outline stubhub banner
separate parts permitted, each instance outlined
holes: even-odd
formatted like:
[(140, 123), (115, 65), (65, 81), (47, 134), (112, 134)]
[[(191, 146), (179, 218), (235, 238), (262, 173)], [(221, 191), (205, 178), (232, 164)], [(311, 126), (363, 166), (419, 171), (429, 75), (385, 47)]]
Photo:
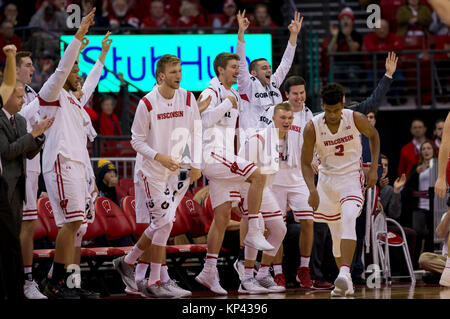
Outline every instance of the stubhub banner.
[[(181, 87), (191, 91), (201, 91), (207, 87), (209, 82), (215, 75), (213, 65), (214, 59), (219, 53), (226, 52), (236, 53), (237, 34), (224, 35), (112, 35), (108, 38), (113, 40), (108, 54), (105, 61), (105, 68), (116, 73), (122, 73), (124, 79), (136, 86), (129, 86), (129, 92), (138, 91), (135, 87), (145, 92), (149, 92), (156, 82), (155, 77), (156, 63), (163, 54), (174, 54), (182, 60), (182, 78)], [(270, 34), (247, 34), (245, 37), (247, 62), (257, 58), (265, 58), (272, 64), (272, 43)], [(88, 35), (89, 44), (82, 52), (94, 61), (90, 61), (86, 56), (80, 56), (79, 64), (81, 76), (85, 76), (89, 73), (101, 53), (101, 42), (104, 35)], [(99, 85), (99, 92), (119, 92), (120, 81), (115, 75), (104, 70)], [(61, 57), (66, 46), (72, 41), (73, 36), (61, 36)]]

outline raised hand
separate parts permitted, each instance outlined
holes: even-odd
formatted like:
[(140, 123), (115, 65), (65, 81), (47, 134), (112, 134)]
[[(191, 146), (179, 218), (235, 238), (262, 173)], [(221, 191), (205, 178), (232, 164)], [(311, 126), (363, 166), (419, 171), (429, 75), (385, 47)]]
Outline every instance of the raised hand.
[(95, 24), (94, 20), (96, 8), (95, 7), (84, 17), (83, 17), (80, 25), (75, 36), (78, 40), (82, 41), (84, 37), (88, 32), (89, 31), (89, 27)]
[(3, 51), (6, 56), (11, 56), (15, 57), (16, 55), (17, 49), (15, 45), (11, 44), (3, 47)]
[(108, 52), (109, 52), (110, 46), (113, 40), (108, 38), (111, 33), (109, 30), (102, 41), (102, 50), (99, 58), (100, 62), (104, 64), (105, 62), (105, 58)]
[(398, 58), (394, 52), (390, 52), (389, 54), (388, 52), (388, 56), (386, 59), (385, 65), (386, 69), (386, 74), (392, 77), (396, 70), (398, 59)]
[(295, 11), (294, 18), (289, 25), (288, 28), (290, 32), (298, 35), (298, 34), (300, 31), (302, 26), (303, 16), (301, 17), (300, 13)]
[(80, 49), (80, 51), (82, 51), (86, 48), (89, 43), (89, 41), (87, 37), (83, 37), (82, 42)]
[(239, 32), (245, 32), (248, 28), (250, 24), (250, 21), (245, 16), (245, 9), (242, 13), (242, 15), (240, 11), (238, 11), (237, 18), (238, 23), (239, 27)]
[(393, 186), (394, 188), (394, 192), (396, 193), (400, 193), (401, 188), (405, 185), (406, 181), (406, 175), (404, 174), (402, 174), (402, 176), (397, 178), (394, 182)]

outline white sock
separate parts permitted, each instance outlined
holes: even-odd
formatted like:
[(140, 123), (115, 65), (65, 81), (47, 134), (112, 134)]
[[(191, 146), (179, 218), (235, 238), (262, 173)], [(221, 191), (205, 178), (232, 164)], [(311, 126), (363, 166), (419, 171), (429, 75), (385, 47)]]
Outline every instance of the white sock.
[(125, 263), (129, 264), (130, 265), (134, 265), (143, 252), (143, 250), (139, 249), (136, 244), (130, 252), (126, 255), (124, 259)]
[(309, 267), (310, 257), (305, 257), (301, 256), (300, 265), (300, 267)]
[(269, 266), (267, 265), (261, 265), (256, 276), (257, 279), (261, 279), (267, 276), (268, 274), (269, 276)]
[(244, 281), (250, 279), (254, 277), (254, 267), (245, 267), (244, 279), (243, 279)]
[(152, 285), (160, 281), (160, 277), (161, 265), (160, 263), (154, 263), (152, 262), (150, 266), (150, 275), (148, 283), (150, 285)]
[(340, 273), (338, 274), (346, 274), (346, 275), (350, 274), (350, 267), (346, 265), (342, 265), (340, 269)]
[(273, 267), (274, 273), (275, 275), (282, 274), (282, 265), (280, 264), (274, 264)]
[(206, 257), (205, 266), (208, 265), (215, 268), (217, 265), (218, 254), (213, 254), (207, 253)]
[(145, 279), (145, 277), (147, 270), (149, 266), (149, 263), (142, 262), (138, 262), (138, 263), (135, 269), (135, 282), (137, 283), (140, 281)]
[(258, 230), (259, 222), (259, 220), (258, 215), (250, 215), (249, 213), (248, 222), (248, 228), (249, 232)]
[(171, 280), (171, 279), (168, 273), (168, 266), (165, 264), (164, 263), (161, 267), (161, 272), (160, 274), (162, 283), (163, 282), (167, 282), (167, 281)]
[(53, 262), (51, 266), (51, 267), (47, 275), (48, 280), (49, 279), (52, 279), (53, 269)]

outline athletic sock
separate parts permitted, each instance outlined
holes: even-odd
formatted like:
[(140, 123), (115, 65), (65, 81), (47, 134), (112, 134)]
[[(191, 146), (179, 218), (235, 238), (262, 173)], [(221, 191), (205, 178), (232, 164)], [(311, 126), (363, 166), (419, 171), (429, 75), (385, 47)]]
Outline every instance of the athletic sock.
[(211, 254), (207, 253), (206, 257), (205, 266), (208, 265), (211, 267), (217, 267), (218, 254)]
[(248, 220), (248, 230), (253, 232), (254, 231), (258, 231), (259, 221), (258, 215), (249, 215)]
[(145, 277), (147, 270), (149, 266), (149, 263), (139, 261), (135, 269), (135, 282), (137, 283), (145, 279)]
[(342, 274), (349, 275), (350, 273), (350, 267), (347, 265), (342, 265), (340, 269), (340, 273), (338, 274)]
[(269, 265), (265, 265), (261, 264), (261, 265), (256, 276), (256, 279), (261, 279), (269, 275)]
[(254, 277), (254, 267), (245, 267), (244, 276), (244, 277), (243, 281), (245, 281)]
[(24, 269), (24, 275), (25, 280), (32, 281), (33, 281), (32, 268), (31, 266), (25, 266)]
[(162, 282), (166, 282), (170, 280), (171, 280), (171, 279), (168, 273), (168, 266), (166, 264), (162, 264), (161, 269), (160, 275), (161, 279)]
[(160, 282), (161, 278), (160, 274), (161, 268), (161, 264), (159, 263), (153, 263), (153, 261), (150, 265), (150, 275), (148, 283), (150, 285), (152, 285), (158, 282)]
[(126, 263), (130, 265), (131, 266), (133, 266), (141, 255), (142, 255), (143, 251), (136, 246), (138, 245), (135, 245), (129, 253), (125, 256), (124, 261)]
[(304, 257), (305, 256), (301, 256), (300, 261), (300, 267), (309, 267), (310, 260), (310, 256)]
[(282, 274), (282, 265), (280, 264), (273, 264), (273, 268), (274, 272), (275, 275)]

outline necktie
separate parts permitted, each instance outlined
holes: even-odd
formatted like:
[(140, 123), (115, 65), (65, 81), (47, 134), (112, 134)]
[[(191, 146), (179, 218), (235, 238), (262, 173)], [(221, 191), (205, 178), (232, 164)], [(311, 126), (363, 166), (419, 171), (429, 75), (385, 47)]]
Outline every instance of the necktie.
[(15, 117), (11, 116), (10, 119), (11, 124), (16, 135), (17, 135), (17, 130), (14, 118)]

